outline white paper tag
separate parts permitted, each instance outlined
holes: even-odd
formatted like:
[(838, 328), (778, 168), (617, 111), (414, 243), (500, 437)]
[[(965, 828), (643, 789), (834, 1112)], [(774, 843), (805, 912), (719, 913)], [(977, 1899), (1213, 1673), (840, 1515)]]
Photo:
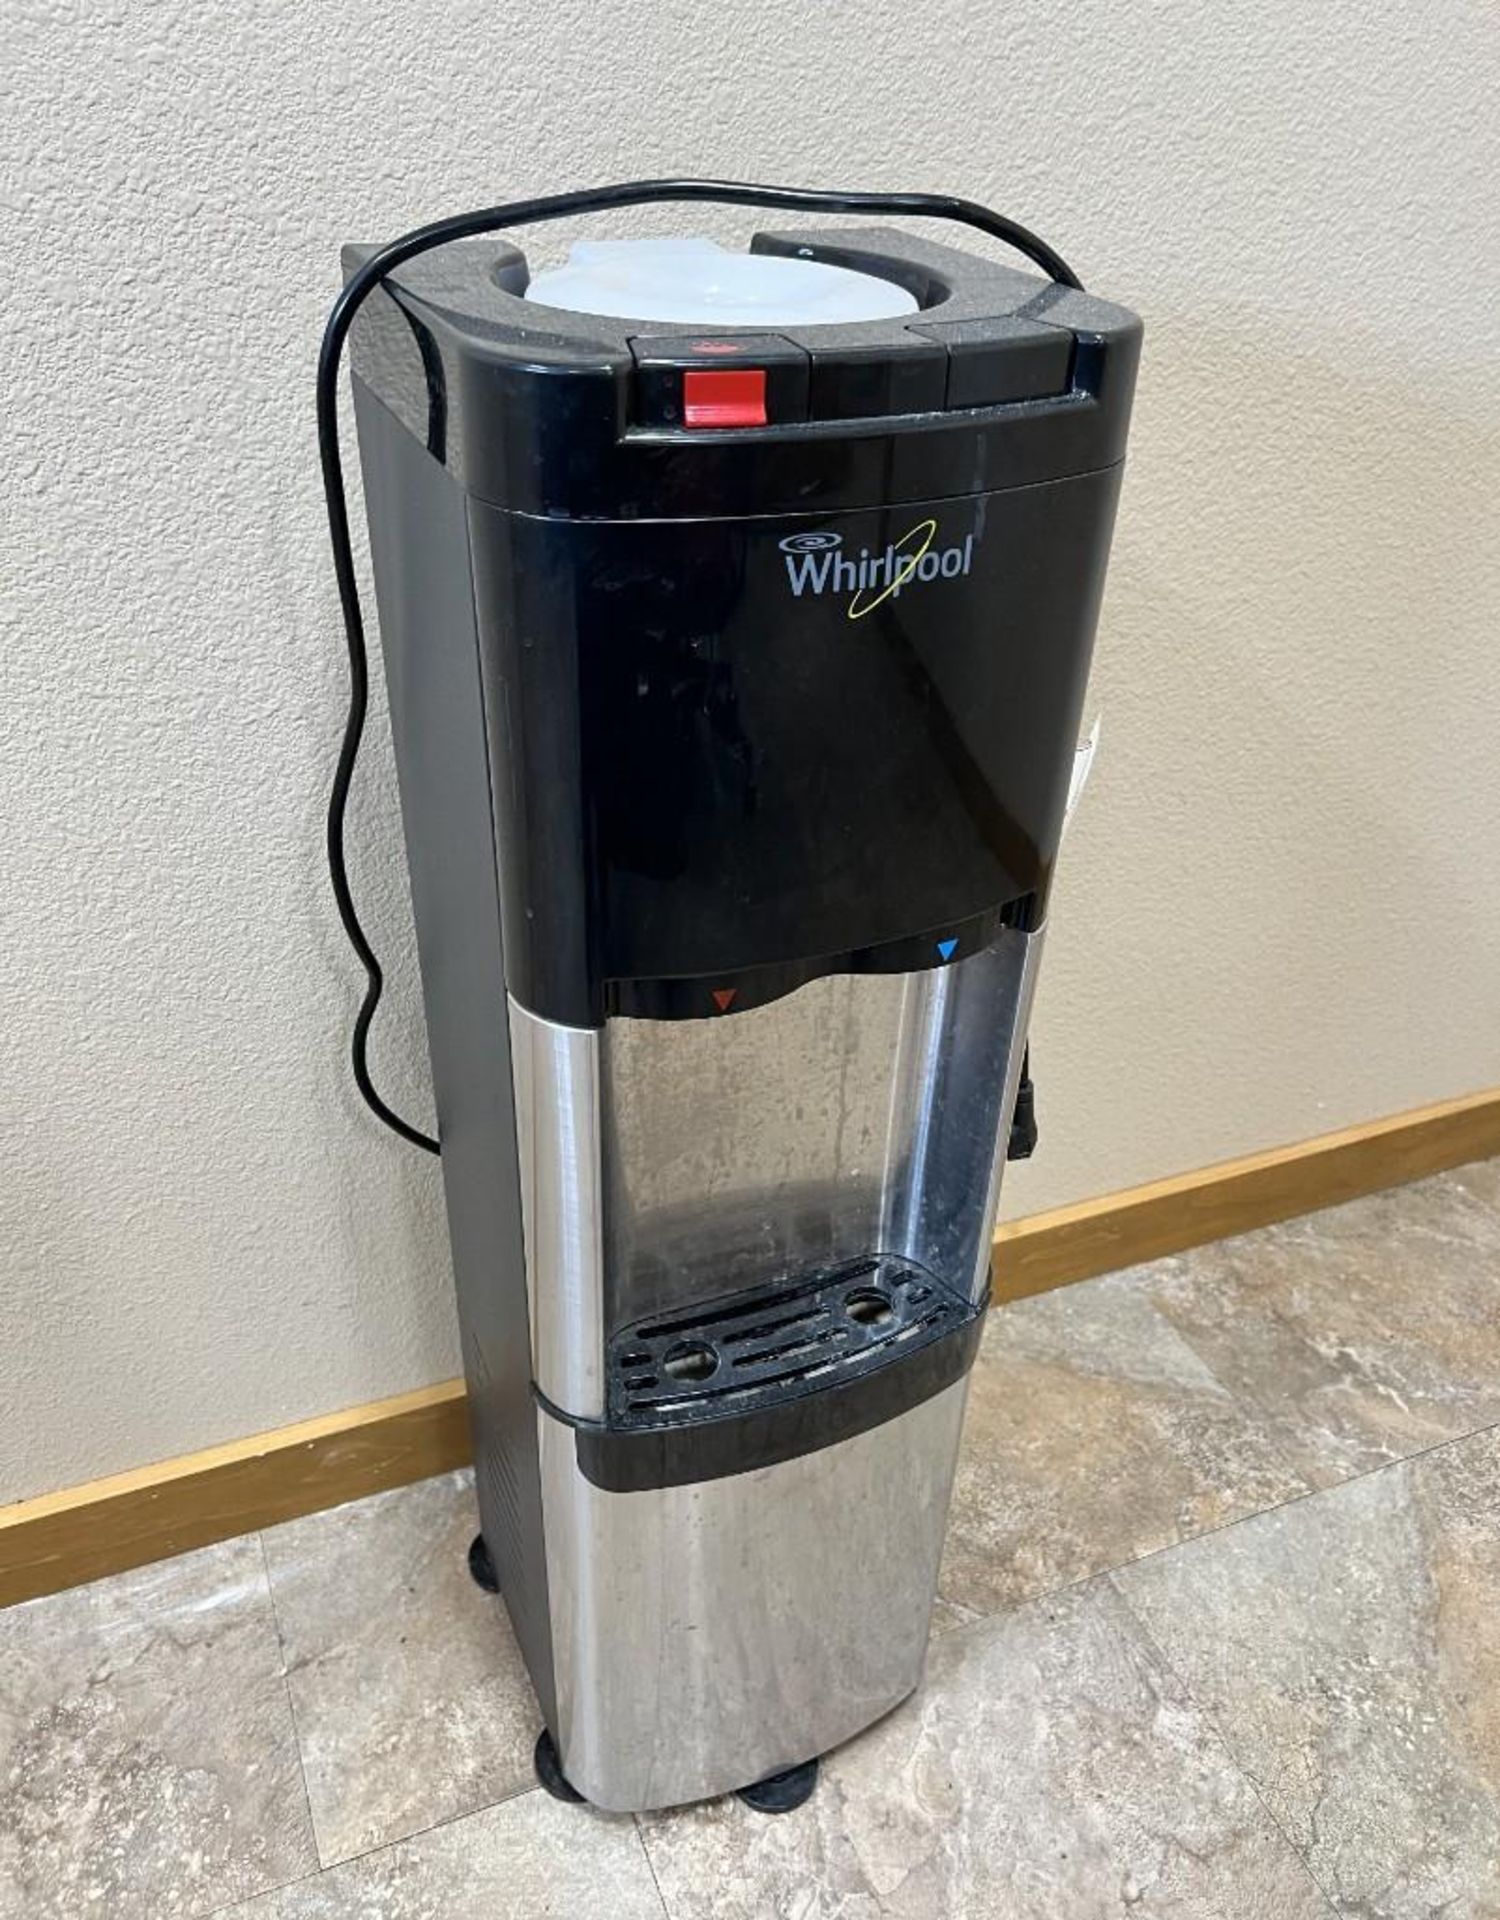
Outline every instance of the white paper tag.
[(1076, 747), (1070, 777), (1063, 827), (1065, 832), (1090, 776), (1101, 732), (1101, 716), (1096, 715), (1085, 737)]

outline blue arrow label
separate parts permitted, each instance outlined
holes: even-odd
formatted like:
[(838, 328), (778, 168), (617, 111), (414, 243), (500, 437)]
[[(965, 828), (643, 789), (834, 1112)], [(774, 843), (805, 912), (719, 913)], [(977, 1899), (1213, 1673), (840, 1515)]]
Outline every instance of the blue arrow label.
[(936, 947), (940, 955), (945, 961), (951, 958), (958, 944), (957, 938), (948, 938), (937, 942)]

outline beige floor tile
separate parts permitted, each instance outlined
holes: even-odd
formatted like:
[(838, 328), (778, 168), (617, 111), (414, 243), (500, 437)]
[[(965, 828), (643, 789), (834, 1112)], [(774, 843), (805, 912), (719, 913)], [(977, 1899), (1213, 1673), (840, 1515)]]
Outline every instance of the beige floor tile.
[(931, 1636), (935, 1638), (964, 1626), (970, 1625), (984, 1616), (971, 1609), (946, 1600), (940, 1595), (935, 1599), (931, 1624)]
[(1250, 1416), (1138, 1288), (1109, 1278), (998, 1309), (992, 1314), (974, 1374), (940, 1589), (947, 1600), (983, 1613), (1050, 1591), (1181, 1539), (1274, 1505), (1307, 1490), (1258, 1418)]
[(1100, 1581), (942, 1637), (934, 1646), (925, 1688), (878, 1727), (826, 1760), (817, 1792), (801, 1810), (772, 1820), (731, 1800), (642, 1820), (642, 1829), (671, 1920), (876, 1920), (1113, 1920), (1139, 1914), (1172, 1920), (1329, 1920), (1326, 1904), (1199, 1712), (1160, 1661), (1112, 1589)]
[(1500, 1158), (1493, 1158), (1450, 1170), (1443, 1178), (1489, 1212), (1496, 1221), (1500, 1221)]
[(531, 1755), (542, 1722), (501, 1602), (473, 1586), (465, 1556), (478, 1522), (468, 1475), (455, 1473), (266, 1531), (264, 1540), (321, 1859), (327, 1865), (493, 1803), (534, 1783)]
[(1123, 1571), (1114, 1581), (1225, 1736), (1231, 1751), (1343, 1912), (1370, 1920), (1495, 1920), (1500, 1903), (1500, 1431), (1470, 1437)]
[(663, 1909), (633, 1821), (560, 1805), (537, 1790), (232, 1909), (233, 1920), (662, 1920)]
[(308, 1871), (316, 1861), (259, 1541), (252, 1536), (0, 1612), (0, 1915), (5, 1920), (166, 1920), (198, 1915)]
[(1487, 1162), (1138, 1269), (1130, 1277), (1247, 1409), (1259, 1410), (1303, 1475), (1325, 1486), (1500, 1420), (1500, 1169)]

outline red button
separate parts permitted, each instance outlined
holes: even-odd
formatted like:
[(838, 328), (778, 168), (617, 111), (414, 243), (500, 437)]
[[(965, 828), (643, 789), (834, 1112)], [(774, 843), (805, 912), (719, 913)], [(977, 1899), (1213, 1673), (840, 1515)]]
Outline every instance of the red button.
[(766, 372), (764, 368), (715, 367), (684, 370), (683, 378), (683, 422), (689, 428), (711, 428), (761, 426), (767, 425), (766, 402)]

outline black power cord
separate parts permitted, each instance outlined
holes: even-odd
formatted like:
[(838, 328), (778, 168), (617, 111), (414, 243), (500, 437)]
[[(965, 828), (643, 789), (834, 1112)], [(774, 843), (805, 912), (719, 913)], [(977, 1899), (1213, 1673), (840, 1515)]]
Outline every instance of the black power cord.
[(521, 200), (452, 216), (410, 231), (376, 252), (348, 279), (332, 308), (323, 335), (317, 374), (318, 439), (332, 550), (349, 658), (350, 701), (327, 814), (327, 854), (333, 891), (345, 932), (367, 975), (367, 988), (353, 1027), (351, 1054), (355, 1083), (372, 1112), (399, 1136), (429, 1153), (439, 1154), (441, 1144), (391, 1110), (373, 1085), (367, 1059), (368, 1034), (383, 991), (384, 975), (353, 903), (345, 861), (345, 824), (348, 798), (367, 713), (369, 684), (366, 638), (353, 558), (338, 427), (338, 373), (346, 341), (359, 307), (389, 273), (418, 255), (454, 241), (520, 225), (648, 203), (691, 202), (749, 205), (790, 211), (934, 217), (973, 227), (1021, 252), (1057, 282), (1078, 290), (1083, 285), (1059, 254), (1025, 227), (975, 202), (953, 196), (918, 193), (848, 192), (763, 186), (736, 182), (670, 178), (623, 183)]
[(1011, 1161), (1028, 1159), (1035, 1153), (1039, 1135), (1035, 1104), (1035, 1090), (1030, 1071), (1029, 1042), (1023, 1050), (1023, 1058), (1016, 1099), (1008, 1137), (1007, 1160)]

